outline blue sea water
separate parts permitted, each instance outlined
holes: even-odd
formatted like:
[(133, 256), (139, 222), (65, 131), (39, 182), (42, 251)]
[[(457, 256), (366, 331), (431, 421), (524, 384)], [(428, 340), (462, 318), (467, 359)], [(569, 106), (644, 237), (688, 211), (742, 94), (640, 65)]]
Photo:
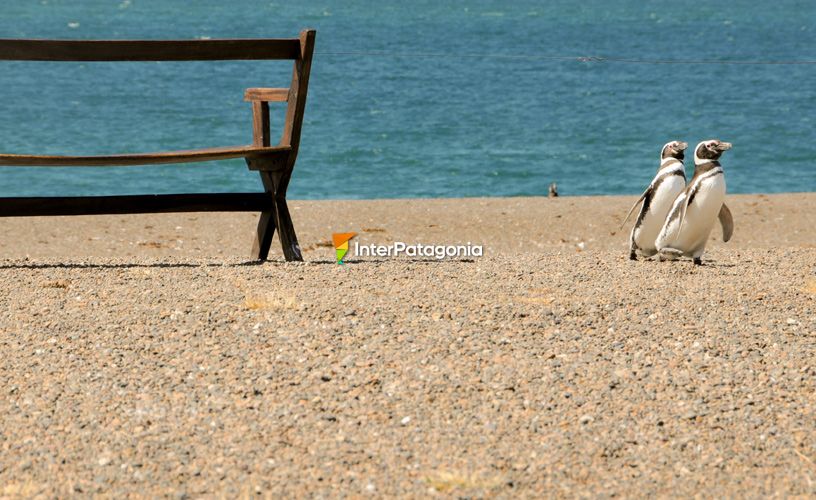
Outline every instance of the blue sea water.
[[(312, 0), (285, 1), (53, 0), (4, 0), (0, 9), (0, 38), (128, 39), (294, 37), (303, 26), (317, 28), (317, 43), (300, 152), (290, 191), (290, 198), (367, 198), (543, 195), (554, 180), (565, 195), (640, 193), (656, 171), (661, 144), (675, 138), (695, 143), (713, 136), (734, 143), (724, 159), (730, 193), (816, 191), (816, 65), (643, 64), (576, 59), (594, 57), (647, 60), (816, 61), (816, 4), (813, 0), (731, 1), (555, 0), (394, 1)], [(0, 62), (0, 153), (93, 154), (154, 151), (249, 143), (251, 136), (250, 108), (241, 98), (245, 87), (288, 85), (289, 62), (92, 63)], [(261, 182), (238, 160), (193, 165), (91, 169), (0, 167), (0, 196), (16, 196), (238, 191), (259, 190)]]

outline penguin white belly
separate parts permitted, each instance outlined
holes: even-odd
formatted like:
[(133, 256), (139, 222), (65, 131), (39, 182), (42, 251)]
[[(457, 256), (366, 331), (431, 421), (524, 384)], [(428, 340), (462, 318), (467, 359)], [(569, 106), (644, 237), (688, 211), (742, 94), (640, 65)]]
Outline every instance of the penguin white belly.
[(656, 241), (674, 201), (685, 187), (685, 179), (677, 175), (672, 175), (661, 182), (656, 190), (650, 202), (648, 211), (644, 215), (639, 225), (634, 228), (634, 240), (643, 255), (650, 256), (657, 253)]
[[(711, 231), (717, 219), (725, 197), (726, 188), (724, 176), (720, 174), (702, 181), (686, 211), (681, 228), (678, 229), (679, 218), (670, 223), (659, 236), (657, 244), (658, 249), (665, 248), (671, 248), (681, 251), (684, 256), (697, 258), (702, 255)], [(685, 196), (680, 196), (671, 209), (672, 217), (676, 211), (681, 210), (685, 200)]]

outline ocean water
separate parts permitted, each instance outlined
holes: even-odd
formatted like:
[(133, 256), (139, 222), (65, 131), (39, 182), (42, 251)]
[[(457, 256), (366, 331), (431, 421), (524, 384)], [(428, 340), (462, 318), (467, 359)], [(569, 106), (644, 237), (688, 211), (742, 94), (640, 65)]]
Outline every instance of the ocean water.
[[(367, 198), (543, 195), (551, 182), (557, 182), (561, 195), (639, 194), (655, 173), (661, 144), (677, 138), (690, 143), (716, 137), (735, 144), (723, 159), (730, 193), (816, 191), (816, 65), (659, 64), (582, 60), (578, 57), (673, 61), (816, 61), (816, 4), (813, 0), (731, 1), (556, 0), (393, 1), (311, 0), (286, 1), (50, 0), (7, 0), (0, 10), (0, 38), (101, 38), (294, 37), (303, 26), (317, 28), (317, 42), (300, 153), (290, 189), (290, 198)], [(0, 62), (0, 151), (7, 153), (91, 154), (167, 150), (248, 143), (251, 139), (250, 108), (241, 98), (245, 87), (288, 85), (290, 62), (98, 63)], [(92, 169), (0, 167), (0, 196), (14, 196), (241, 191), (259, 190), (261, 181), (239, 160), (190, 165)], [(283, 112), (278, 110), (272, 124), (279, 127)]]

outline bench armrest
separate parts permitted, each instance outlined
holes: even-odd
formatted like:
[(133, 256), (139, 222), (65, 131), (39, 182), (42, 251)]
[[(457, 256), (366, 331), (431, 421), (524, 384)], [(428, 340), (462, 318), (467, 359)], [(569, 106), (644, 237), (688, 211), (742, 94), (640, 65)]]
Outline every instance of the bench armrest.
[(245, 90), (244, 100), (254, 102), (284, 102), (288, 101), (290, 89), (288, 88), (250, 88)]

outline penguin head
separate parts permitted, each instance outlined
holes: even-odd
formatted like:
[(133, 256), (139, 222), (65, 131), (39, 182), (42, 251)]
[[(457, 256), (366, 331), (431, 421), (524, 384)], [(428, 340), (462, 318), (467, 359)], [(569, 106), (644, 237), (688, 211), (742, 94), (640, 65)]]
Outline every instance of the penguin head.
[(665, 144), (661, 152), (661, 160), (668, 158), (673, 158), (677, 159), (681, 161), (684, 159), (684, 152), (688, 145), (686, 142), (678, 141), (672, 141)]
[(700, 142), (695, 149), (695, 164), (701, 164), (718, 160), (723, 153), (732, 147), (731, 143), (721, 141), (716, 139), (713, 139)]

